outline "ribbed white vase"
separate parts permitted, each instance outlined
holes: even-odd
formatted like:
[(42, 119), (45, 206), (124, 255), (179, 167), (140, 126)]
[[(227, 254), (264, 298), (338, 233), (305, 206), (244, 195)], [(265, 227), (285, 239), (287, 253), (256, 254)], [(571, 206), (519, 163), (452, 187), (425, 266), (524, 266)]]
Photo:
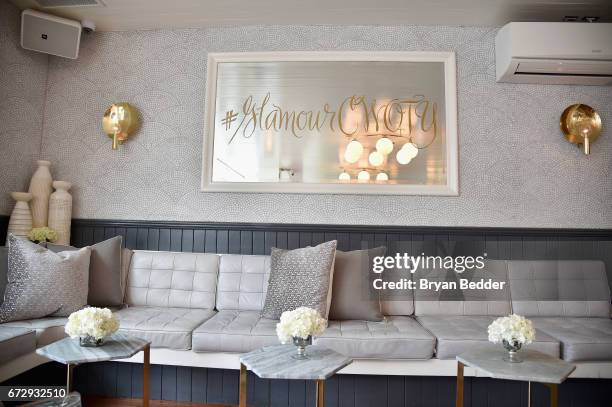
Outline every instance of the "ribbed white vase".
[(48, 226), (57, 232), (58, 237), (55, 243), (63, 245), (70, 245), (70, 234), (72, 210), (72, 196), (68, 191), (71, 187), (71, 183), (66, 181), (54, 181), (52, 185), (57, 190), (51, 194), (49, 201), (49, 205)]
[(32, 198), (32, 194), (28, 192), (12, 192), (11, 196), (16, 202), (15, 206), (11, 214), (7, 231), (15, 236), (26, 237), (32, 228), (32, 215), (28, 203)]
[(29, 188), (29, 192), (32, 193), (32, 201), (30, 202), (30, 206), (32, 213), (32, 217), (33, 227), (47, 227), (49, 198), (52, 192), (52, 177), (50, 171), (51, 161), (39, 160), (38, 162), (38, 167), (32, 177)]

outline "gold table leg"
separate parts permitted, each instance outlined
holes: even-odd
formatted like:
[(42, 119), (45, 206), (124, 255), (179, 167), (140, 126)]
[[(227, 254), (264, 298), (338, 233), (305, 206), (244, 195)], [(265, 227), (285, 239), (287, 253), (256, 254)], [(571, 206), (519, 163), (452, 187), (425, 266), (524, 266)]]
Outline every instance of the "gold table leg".
[(458, 362), (457, 368), (457, 372), (456, 395), (456, 407), (464, 407), (464, 366), (462, 362)]
[(67, 392), (68, 393), (72, 392), (73, 388), (73, 384), (74, 368), (77, 365), (72, 364), (68, 364), (67, 367), (66, 388)]
[(529, 380), (528, 385), (527, 403), (527, 407), (531, 407), (531, 383)]
[(240, 367), (239, 390), (239, 407), (246, 407), (247, 399), (247, 371), (246, 366), (241, 363)]
[(150, 391), (150, 345), (148, 345), (143, 349), (144, 355), (143, 378), (143, 407), (149, 407)]
[(316, 407), (324, 407), (324, 380), (317, 380), (316, 383), (316, 391), (317, 395), (316, 400)]
[(550, 394), (550, 406), (553, 407), (558, 407), (558, 388), (557, 384), (551, 383), (547, 383), (545, 384), (548, 388), (549, 386)]

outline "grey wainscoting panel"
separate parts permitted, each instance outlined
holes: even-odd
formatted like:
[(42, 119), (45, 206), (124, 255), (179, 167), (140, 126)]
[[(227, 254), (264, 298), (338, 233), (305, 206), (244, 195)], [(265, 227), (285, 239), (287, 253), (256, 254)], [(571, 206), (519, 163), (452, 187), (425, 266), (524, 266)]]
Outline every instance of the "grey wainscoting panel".
[[(372, 226), (331, 225), (222, 223), (96, 220), (74, 219), (72, 227), (72, 244), (79, 246), (89, 245), (115, 235), (123, 236), (125, 246), (133, 249), (244, 254), (269, 254), (272, 247), (290, 249), (318, 244), (328, 240), (337, 239), (339, 250), (351, 250), (382, 245), (388, 247), (387, 254), (406, 252), (415, 255), (421, 254), (446, 256), (485, 255), (490, 259), (600, 259), (606, 262), (609, 282), (612, 286), (612, 230), (596, 229), (481, 228)], [(6, 230), (7, 217), (0, 217), (1, 232)]]

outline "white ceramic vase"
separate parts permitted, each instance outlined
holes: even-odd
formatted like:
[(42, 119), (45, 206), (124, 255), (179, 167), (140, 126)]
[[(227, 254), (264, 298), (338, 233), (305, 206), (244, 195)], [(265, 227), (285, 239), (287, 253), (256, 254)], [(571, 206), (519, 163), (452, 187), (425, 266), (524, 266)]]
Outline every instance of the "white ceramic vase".
[(32, 177), (29, 188), (29, 192), (32, 193), (32, 200), (30, 204), (32, 215), (32, 219), (33, 227), (47, 227), (49, 198), (52, 192), (52, 177), (50, 171), (51, 161), (39, 160), (38, 162), (38, 167)]
[(32, 194), (28, 192), (12, 192), (11, 196), (16, 202), (15, 206), (11, 214), (7, 232), (16, 236), (26, 237), (32, 228), (32, 216), (28, 202), (32, 199)]
[(72, 196), (68, 191), (71, 187), (71, 183), (66, 181), (54, 181), (52, 185), (57, 190), (52, 193), (49, 199), (49, 203), (48, 226), (56, 231), (58, 237), (55, 243), (63, 245), (70, 245), (70, 236), (72, 209)]

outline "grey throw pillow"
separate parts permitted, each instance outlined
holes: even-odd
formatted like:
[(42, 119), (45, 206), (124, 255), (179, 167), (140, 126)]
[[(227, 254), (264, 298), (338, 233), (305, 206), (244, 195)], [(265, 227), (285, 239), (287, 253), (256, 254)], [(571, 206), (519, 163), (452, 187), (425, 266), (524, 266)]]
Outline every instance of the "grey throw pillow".
[(285, 250), (273, 248), (271, 254), (271, 271), (262, 316), (266, 318), (279, 319), (282, 313), (303, 306), (315, 309), (325, 318), (327, 318), (330, 304), (333, 273), (333, 267), (337, 242), (333, 240), (316, 246), (291, 250)]
[(9, 235), (9, 259), (6, 290), (4, 303), (0, 307), (0, 323), (17, 320), (40, 318), (50, 315), (59, 316), (65, 316), (84, 307), (87, 303), (88, 275), (90, 251), (87, 247), (78, 251), (54, 253), (40, 246), (26, 240)]
[(127, 286), (127, 282), (129, 270), (131, 264), (131, 260), (133, 253), (132, 249), (124, 248), (123, 247), (121, 255), (121, 288), (122, 302), (124, 302), (126, 293)]
[[(87, 303), (92, 306), (104, 307), (111, 306), (121, 306), (123, 302), (122, 277), (122, 236), (117, 236), (88, 247), (91, 249), (91, 257), (89, 269), (89, 291)], [(56, 245), (48, 242), (46, 247), (55, 252), (71, 250), (79, 250), (71, 246)]]
[(2, 304), (7, 283), (8, 261), (8, 248), (3, 245), (0, 249), (0, 304)]
[(329, 316), (329, 320), (351, 320), (380, 321), (384, 318), (381, 312), (378, 292), (373, 292), (371, 283), (374, 276), (372, 272), (372, 261), (374, 257), (383, 256), (387, 250), (383, 246), (367, 250), (358, 250), (347, 252), (337, 251), (335, 260), (331, 304)]

